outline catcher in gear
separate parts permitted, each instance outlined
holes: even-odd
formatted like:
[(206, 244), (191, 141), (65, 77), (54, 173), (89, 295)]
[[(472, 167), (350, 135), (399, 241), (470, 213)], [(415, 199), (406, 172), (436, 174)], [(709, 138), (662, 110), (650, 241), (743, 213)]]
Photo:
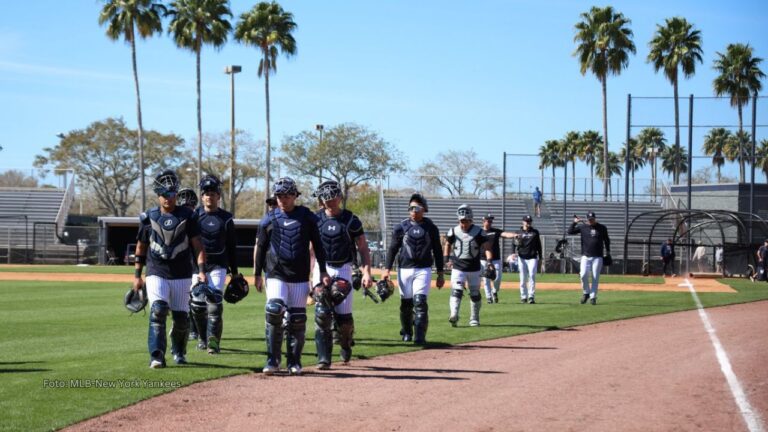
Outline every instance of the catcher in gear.
[[(197, 214), (188, 208), (175, 205), (179, 185), (178, 176), (171, 170), (165, 170), (155, 177), (154, 190), (158, 197), (159, 206), (152, 208), (141, 214), (136, 248), (135, 275), (133, 290), (139, 292), (145, 285), (150, 309), (148, 340), (148, 348), (150, 356), (149, 368), (162, 368), (166, 366), (165, 355), (168, 334), (166, 330), (167, 317), (171, 314), (173, 325), (170, 334), (172, 355), (176, 364), (186, 364), (186, 349), (189, 326), (189, 295), (190, 289), (189, 276), (193, 270), (193, 249), (196, 263), (201, 270), (206, 264), (206, 255), (201, 240)], [(197, 275), (198, 279), (205, 282), (208, 276), (201, 271)], [(147, 269), (146, 286), (141, 273), (146, 264)]]
[[(345, 285), (351, 287), (350, 280), (367, 290), (373, 283), (370, 266), (370, 253), (362, 223), (358, 217), (348, 210), (340, 208), (343, 198), (340, 184), (332, 179), (320, 184), (312, 195), (319, 200), (323, 208), (315, 213), (328, 274), (335, 282), (330, 286)], [(337, 328), (341, 359), (345, 364), (351, 360), (354, 328), (353, 305), (353, 294), (343, 296), (343, 301), (334, 301), (331, 307), (320, 302), (315, 303), (315, 340), (318, 356), (318, 369), (324, 370), (330, 368), (333, 348), (333, 328)], [(358, 252), (361, 258), (361, 264), (358, 269), (359, 277), (356, 283), (352, 267), (357, 261)], [(320, 281), (319, 268), (315, 267), (313, 271), (313, 282), (316, 286)], [(336, 300), (341, 299), (338, 295)]]
[(410, 198), (408, 204), (409, 217), (394, 226), (388, 249), (383, 280), (388, 280), (396, 257), (398, 257), (397, 279), (401, 300), (400, 308), (401, 336), (403, 341), (425, 346), (429, 318), (427, 300), (431, 286), (432, 264), (437, 268), (437, 278), (436, 285), (439, 290), (444, 284), (444, 260), (441, 252), (439, 230), (431, 220), (423, 215), (428, 211), (427, 200), (420, 194), (413, 194)]

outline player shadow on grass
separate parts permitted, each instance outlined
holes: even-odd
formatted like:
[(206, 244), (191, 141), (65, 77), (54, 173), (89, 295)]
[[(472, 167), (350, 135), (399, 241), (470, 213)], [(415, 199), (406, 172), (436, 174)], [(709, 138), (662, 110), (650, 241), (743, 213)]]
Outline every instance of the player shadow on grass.
[(195, 362), (190, 361), (183, 367), (191, 367), (207, 369), (209, 368), (218, 369), (229, 369), (250, 370), (255, 370), (251, 367), (241, 366), (226, 365), (213, 363), (209, 363)]
[(11, 368), (6, 368), (1, 366), (10, 365), (21, 365), (36, 364), (45, 363), (42, 361), (9, 361), (5, 362), (0, 360), (0, 374), (5, 373), (17, 373), (40, 372), (48, 372), (52, 369), (36, 368), (29, 369)]

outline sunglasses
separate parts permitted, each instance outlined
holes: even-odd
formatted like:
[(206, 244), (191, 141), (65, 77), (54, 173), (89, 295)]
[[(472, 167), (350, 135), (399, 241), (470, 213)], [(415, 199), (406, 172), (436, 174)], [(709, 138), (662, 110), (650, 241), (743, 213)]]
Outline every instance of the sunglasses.
[(416, 205), (412, 206), (411, 206), (407, 209), (411, 212), (419, 212), (423, 211), (423, 207)]

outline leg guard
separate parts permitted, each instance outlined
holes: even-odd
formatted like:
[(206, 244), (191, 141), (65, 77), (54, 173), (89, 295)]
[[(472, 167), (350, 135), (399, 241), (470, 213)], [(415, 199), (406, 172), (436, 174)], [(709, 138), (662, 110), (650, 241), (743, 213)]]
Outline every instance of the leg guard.
[(168, 303), (162, 300), (156, 300), (151, 306), (149, 319), (148, 348), (150, 355), (153, 360), (158, 360), (164, 362), (164, 357), (167, 345), (166, 332), (166, 320), (170, 309)]
[(306, 308), (291, 308), (288, 310), (287, 343), (287, 353), (286, 355), (288, 367), (295, 366), (301, 367), (301, 357), (305, 342), (306, 322), (307, 318), (306, 313)]
[(332, 335), (332, 312), (327, 306), (321, 303), (317, 303), (315, 307), (315, 341), (317, 352), (318, 364), (331, 365), (332, 348), (333, 344)]
[(335, 317), (339, 327), (340, 345), (340, 356), (343, 362), (347, 363), (351, 359), (354, 328), (354, 320), (352, 314), (339, 314)]
[(470, 315), (469, 326), (479, 326), (479, 315), (481, 304), (481, 297), (478, 291), (478, 293), (470, 295), (470, 297), (472, 304)]
[(402, 340), (407, 342), (413, 340), (413, 323), (414, 303), (414, 299), (405, 299), (401, 298), (400, 313), (401, 329), (400, 333)]
[(450, 315), (449, 320), (454, 326), (458, 320), (461, 302), (464, 293), (462, 289), (453, 289), (449, 301), (450, 311)]
[(415, 332), (415, 336), (414, 343), (418, 345), (422, 345), (426, 344), (426, 336), (428, 325), (428, 311), (427, 296), (423, 294), (418, 294), (414, 296), (414, 304), (415, 318), (414, 322)]
[(186, 353), (186, 348), (188, 339), (189, 325), (189, 316), (187, 312), (179, 311), (171, 311), (172, 315), (173, 325), (170, 333), (171, 339), (171, 351), (173, 355), (177, 355), (184, 356)]
[(190, 316), (194, 322), (194, 326), (197, 330), (198, 338), (200, 342), (200, 346), (202, 350), (206, 347), (207, 339), (207, 322), (208, 318), (207, 313), (207, 304), (194, 301), (190, 301)]
[(265, 332), (267, 348), (267, 362), (268, 366), (272, 366), (279, 367), (281, 360), (281, 348), (283, 340), (283, 317), (287, 309), (286, 305), (282, 299), (272, 299), (267, 302), (265, 307), (266, 315), (266, 324)]
[(218, 353), (220, 350), (220, 345), (223, 328), (223, 305), (221, 301), (217, 302), (213, 302), (209, 301), (207, 304), (207, 313), (208, 317), (207, 324), (207, 345), (210, 353)]
[(190, 303), (190, 311), (188, 320), (189, 324), (188, 325), (190, 330), (189, 331), (189, 340), (196, 340), (198, 337), (197, 329), (196, 324), (193, 317), (192, 318), (191, 309), (191, 301)]

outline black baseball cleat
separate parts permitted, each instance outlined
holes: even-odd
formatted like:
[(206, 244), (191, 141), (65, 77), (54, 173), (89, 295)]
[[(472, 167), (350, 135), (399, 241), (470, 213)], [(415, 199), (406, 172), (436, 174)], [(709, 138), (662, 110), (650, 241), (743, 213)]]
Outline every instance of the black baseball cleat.
[(413, 340), (413, 336), (410, 334), (405, 333), (407, 334), (402, 334), (402, 340), (405, 342), (410, 342)]
[(591, 299), (590, 300), (591, 305), (596, 305), (596, 298), (593, 298)]
[(493, 304), (494, 302), (492, 298), (488, 298), (487, 300), (487, 304)]
[(530, 304), (534, 304), (536, 303), (534, 297), (530, 297), (528, 300), (529, 305)]
[(589, 298), (589, 294), (583, 294), (580, 301), (580, 304), (585, 304)]
[(493, 293), (493, 301), (494, 303), (498, 303), (499, 302), (498, 298), (498, 294), (497, 293)]
[(526, 298), (521, 298), (521, 302), (522, 304), (526, 304), (528, 301), (528, 299)]

